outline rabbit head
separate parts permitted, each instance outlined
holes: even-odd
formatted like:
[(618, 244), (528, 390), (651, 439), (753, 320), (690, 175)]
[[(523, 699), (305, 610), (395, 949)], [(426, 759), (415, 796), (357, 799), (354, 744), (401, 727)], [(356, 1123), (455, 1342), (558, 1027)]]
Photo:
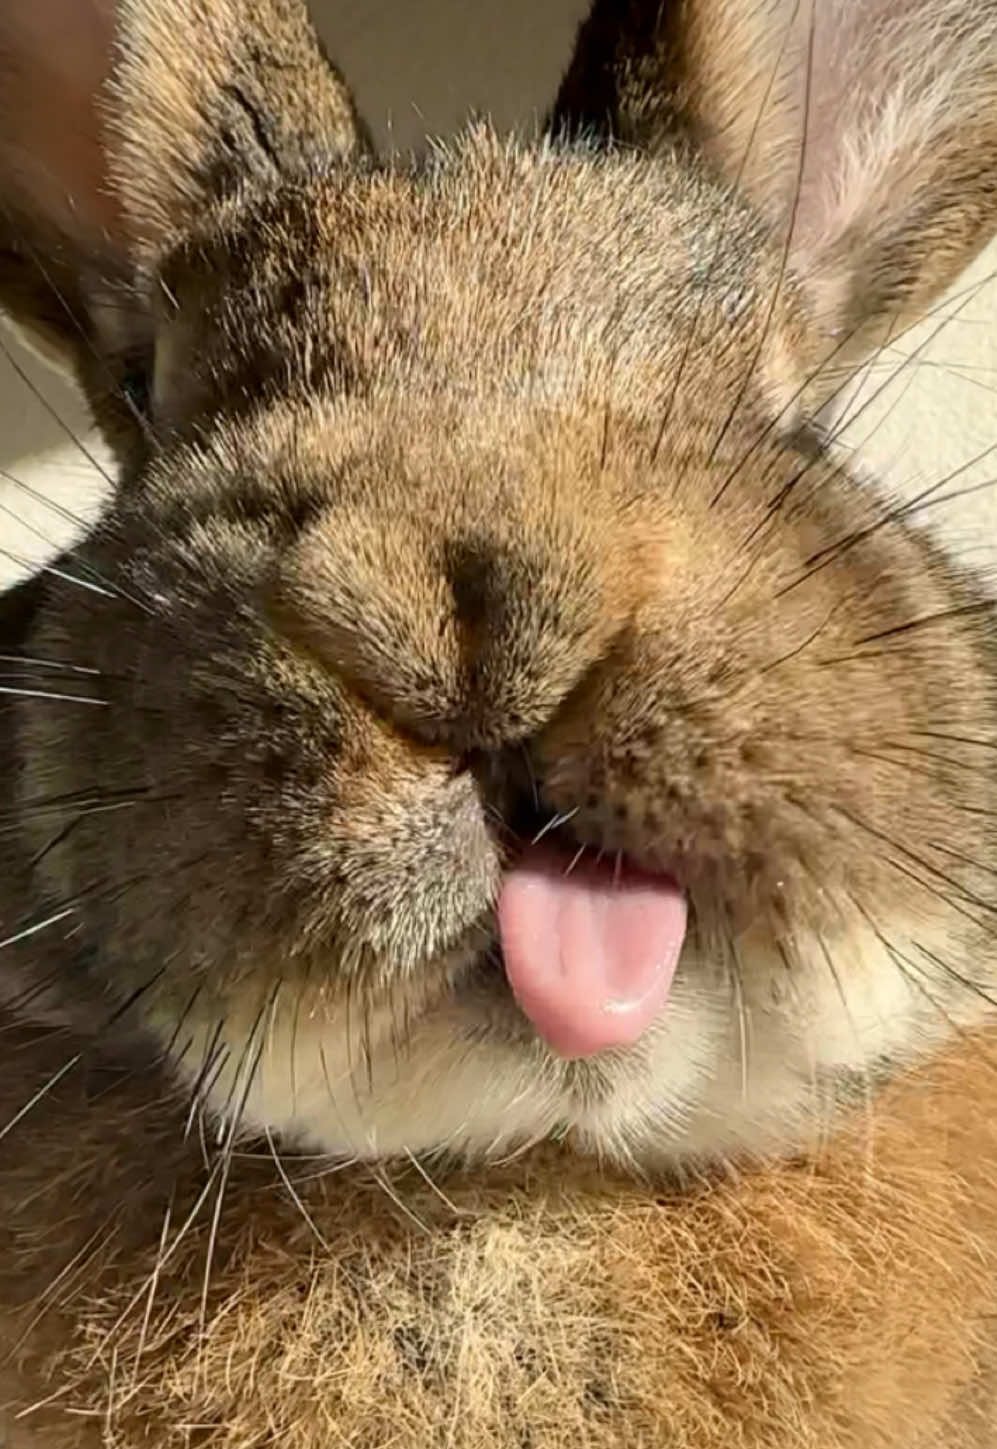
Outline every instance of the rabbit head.
[[(376, 164), (343, 82), (322, 57), (297, 0), (87, 0), (76, 16), (91, 27), (56, 132), (15, 137), (0, 154), (8, 200), (0, 230), (0, 276), (7, 308), (72, 365), (120, 461), (115, 496), (99, 526), (69, 557), (7, 602), (6, 640), (19, 680), (2, 723), (17, 828), (7, 842), (3, 967), (25, 1010), (135, 1037), (167, 1055), (212, 1112), (341, 1154), (496, 1153), (549, 1134), (640, 1164), (791, 1146), (859, 1086), (987, 1012), (994, 873), (990, 605), (898, 504), (843, 460), (814, 420), (842, 372), (927, 306), (997, 226), (997, 14), (988, 2), (596, 4), (543, 138), (528, 146), (477, 128), (415, 165)], [(0, 35), (25, 76), (42, 65), (28, 28), (4, 19)]]

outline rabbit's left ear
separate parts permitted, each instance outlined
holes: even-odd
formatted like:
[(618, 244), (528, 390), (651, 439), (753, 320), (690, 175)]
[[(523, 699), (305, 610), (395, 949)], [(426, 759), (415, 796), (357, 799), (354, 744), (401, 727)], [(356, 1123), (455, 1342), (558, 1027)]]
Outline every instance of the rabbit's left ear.
[(204, 225), (213, 208), (238, 193), (264, 196), (283, 183), (349, 160), (368, 146), (347, 87), (321, 51), (303, 0), (0, 0), (0, 305), (71, 365), (90, 393), (112, 386), (127, 354), (153, 347), (154, 278), (158, 259)]
[(625, 0), (596, 0), (555, 107), (555, 123), (607, 130), (626, 142), (653, 149), (671, 135), (688, 139), (769, 216), (807, 293), (819, 346), (840, 345), (839, 339), (911, 320), (960, 272), (997, 229), (997, 2), (991, 0)]
[(303, 0), (116, 0), (119, 38), (105, 110), (112, 182), (121, 202), (130, 238), (156, 249), (165, 237), (179, 238), (196, 223), (205, 205), (249, 182), (268, 184), (349, 158), (366, 147), (366, 137), (345, 84), (323, 54)]

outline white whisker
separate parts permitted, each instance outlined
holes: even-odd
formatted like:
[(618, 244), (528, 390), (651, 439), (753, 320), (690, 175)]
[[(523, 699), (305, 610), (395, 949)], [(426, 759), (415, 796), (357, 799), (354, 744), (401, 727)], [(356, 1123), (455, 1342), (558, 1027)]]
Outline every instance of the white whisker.
[(29, 665), (61, 671), (79, 673), (94, 676), (99, 676), (101, 671), (95, 668), (82, 666), (30, 656), (26, 656), (0, 653), (0, 663), (6, 663), (18, 665)]
[(67, 908), (54, 915), (43, 920), (0, 942), (0, 951), (27, 939), (48, 928), (66, 919), (75, 913), (75, 908)]
[(568, 823), (577, 815), (580, 807), (576, 807), (570, 811), (551, 817), (534, 837), (531, 843), (536, 846), (548, 833), (559, 828)]
[(0, 686), (0, 694), (67, 702), (75, 702), (106, 707), (108, 702), (101, 699), (47, 691), (32, 690), (10, 686)]
[(4, 1139), (33, 1109), (45, 1096), (57, 1086), (82, 1059), (82, 1054), (78, 1053), (71, 1058), (39, 1089), (32, 1096), (6, 1124), (0, 1131), (0, 1142)]

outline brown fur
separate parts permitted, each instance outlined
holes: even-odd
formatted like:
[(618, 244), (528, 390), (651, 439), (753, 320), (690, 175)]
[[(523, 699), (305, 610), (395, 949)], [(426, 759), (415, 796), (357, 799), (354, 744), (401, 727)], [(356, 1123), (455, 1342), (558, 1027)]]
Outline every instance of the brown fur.
[[(991, 1370), (997, 1235), (997, 1082), (992, 1036), (969, 1040), (885, 1095), (807, 1159), (713, 1182), (657, 1192), (602, 1175), (579, 1160), (546, 1152), (507, 1167), (426, 1181), (413, 1169), (381, 1181), (358, 1168), (322, 1175), (320, 1163), (288, 1157), (280, 1165), (300, 1202), (294, 1203), (264, 1143), (233, 1164), (216, 1229), (211, 1173), (199, 1147), (180, 1148), (183, 1109), (165, 1105), (161, 1083), (104, 1078), (84, 1062), (4, 1144), (3, 1300), (29, 1300), (6, 1324), (21, 1369), (10, 1411), (32, 1407), (13, 1436), (33, 1429), (45, 1445), (279, 1446), (314, 1449), (333, 1443), (499, 1449), (676, 1445), (676, 1449), (877, 1446), (990, 1449), (997, 1397), (974, 1402), (972, 1386)], [(69, 1058), (72, 1042), (33, 1042), (22, 1033), (4, 1039), (18, 1082), (3, 1089), (5, 1115)]]
[[(55, 1391), (121, 1449), (143, 1442), (496, 1444), (943, 1444), (964, 1391), (985, 1393), (975, 1342), (990, 1309), (989, 1128), (966, 1108), (992, 1091), (978, 1033), (993, 1014), (994, 716), (991, 604), (902, 510), (849, 468), (811, 425), (826, 369), (927, 304), (997, 227), (997, 15), (989, 3), (950, 2), (943, 46), (927, 6), (810, 12), (773, 3), (646, 5), (595, 9), (554, 112), (554, 128), (595, 127), (645, 150), (552, 138), (527, 148), (476, 129), (415, 171), (376, 167), (340, 77), (326, 68), (293, 1), (121, 0), (109, 85), (82, 106), (112, 204), (76, 173), (72, 208), (8, 169), (0, 284), (14, 312), (64, 348), (121, 460), (109, 514), (59, 569), (1, 602), (0, 631), (15, 690), (0, 718), (0, 766), (12, 803), (0, 896), (3, 983), (15, 1014), (97, 1042), (112, 1062), (162, 1058), (164, 1076), (86, 1093), (75, 1068), (0, 1139), (0, 1204), (10, 1202), (7, 1302), (38, 1295), (58, 1270), (51, 1245), (69, 1232), (66, 1310), (26, 1336), (17, 1402)], [(493, 961), (495, 896), (510, 849), (557, 813), (563, 840), (677, 875), (694, 917), (667, 1011), (633, 1049), (566, 1064), (536, 1039)], [(557, 1138), (564, 1150), (447, 1183), (460, 1219), (417, 1174), (399, 1190), (423, 1233), (358, 1171), (284, 1208), (230, 1154), (262, 1132), (285, 1153), (482, 1159)], [(224, 1141), (225, 1208), (199, 1216), (143, 1303), (164, 1217), (182, 1225), (204, 1169), (185, 1155), (177, 1082), (193, 1089), (191, 1128)], [(738, 1173), (659, 1205), (647, 1189), (597, 1179), (572, 1148), (659, 1174)], [(75, 1047), (18, 1034), (10, 1120)], [(842, 127), (835, 65), (860, 47), (874, 59)], [(896, 1074), (901, 1078), (827, 1149), (822, 1135)], [(0, 44), (30, 67), (16, 28), (0, 21)], [(907, 1434), (897, 1408), (918, 1398), (920, 1419)]]

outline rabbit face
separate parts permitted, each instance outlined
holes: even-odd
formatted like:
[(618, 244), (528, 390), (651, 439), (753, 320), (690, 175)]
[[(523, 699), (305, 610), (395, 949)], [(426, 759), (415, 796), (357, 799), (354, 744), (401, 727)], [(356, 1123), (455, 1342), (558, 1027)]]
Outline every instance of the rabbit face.
[[(149, 401), (125, 448), (117, 499), (72, 566), (93, 588), (51, 582), (28, 637), (32, 657), (85, 667), (81, 700), (27, 699), (12, 715), (29, 891), (72, 918), (92, 997), (140, 1026), (216, 1113), (342, 1154), (497, 1153), (549, 1134), (642, 1165), (795, 1143), (842, 1095), (984, 1009), (964, 980), (987, 940), (990, 787), (979, 757), (994, 735), (985, 604), (913, 526), (804, 425), (810, 376), (820, 368), (825, 297), (774, 227), (687, 145), (665, 146), (654, 161), (585, 144), (505, 145), (479, 131), (417, 172), (296, 162), (283, 177), (244, 175), (202, 214), (148, 244), (155, 209), (145, 192), (135, 274), (143, 325), (120, 342), (113, 310), (95, 301), (110, 369), (144, 357)], [(35, 801), (95, 802), (57, 834)], [(190, 177), (166, 198), (182, 210)]]

